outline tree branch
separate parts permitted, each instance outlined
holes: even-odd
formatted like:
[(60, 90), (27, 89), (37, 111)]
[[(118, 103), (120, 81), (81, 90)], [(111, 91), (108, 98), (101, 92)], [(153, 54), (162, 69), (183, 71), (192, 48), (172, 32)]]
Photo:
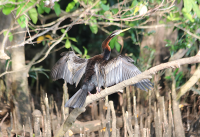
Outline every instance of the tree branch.
[(119, 90), (120, 90), (129, 85), (132, 85), (139, 82), (140, 81), (144, 79), (148, 79), (152, 77), (152, 75), (156, 73), (161, 70), (169, 68), (178, 68), (181, 66), (179, 65), (190, 64), (200, 63), (200, 55), (197, 55), (192, 57), (186, 58), (185, 58), (161, 64), (151, 68), (152, 69), (147, 70), (140, 74), (132, 78), (122, 82), (114, 86), (107, 88), (103, 90), (98, 94), (88, 96), (84, 105), (86, 108), (86, 106), (94, 101), (96, 101), (106, 96), (114, 93)]

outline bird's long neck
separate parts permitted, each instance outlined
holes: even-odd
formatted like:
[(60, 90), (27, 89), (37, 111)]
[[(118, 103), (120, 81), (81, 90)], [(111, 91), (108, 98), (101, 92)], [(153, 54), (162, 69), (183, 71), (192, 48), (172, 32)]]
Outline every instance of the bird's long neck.
[(102, 45), (103, 53), (103, 57), (106, 61), (107, 60), (110, 58), (111, 49), (109, 45), (110, 40), (114, 37), (112, 37), (108, 36), (103, 42)]

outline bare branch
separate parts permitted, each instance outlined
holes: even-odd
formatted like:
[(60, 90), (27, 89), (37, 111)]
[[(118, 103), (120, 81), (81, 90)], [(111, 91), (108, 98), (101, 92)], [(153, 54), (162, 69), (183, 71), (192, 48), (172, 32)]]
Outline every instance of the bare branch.
[(152, 68), (148, 70), (147, 70), (140, 74), (132, 78), (122, 82), (114, 86), (107, 88), (103, 90), (98, 94), (88, 96), (87, 98), (84, 106), (86, 106), (94, 101), (96, 101), (108, 95), (115, 93), (116, 91), (120, 90), (129, 85), (132, 85), (139, 82), (140, 81), (144, 79), (147, 79), (153, 77), (150, 75), (152, 75), (156, 73), (161, 70), (168, 68), (177, 68), (184, 64), (189, 64), (200, 63), (200, 55), (196, 55), (196, 56), (181, 59), (165, 63), (163, 63)]

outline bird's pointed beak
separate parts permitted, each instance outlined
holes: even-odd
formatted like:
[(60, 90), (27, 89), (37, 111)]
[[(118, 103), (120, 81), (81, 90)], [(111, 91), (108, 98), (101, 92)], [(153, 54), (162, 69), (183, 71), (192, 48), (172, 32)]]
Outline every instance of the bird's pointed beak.
[(130, 29), (131, 28), (128, 28), (121, 30), (120, 33), (124, 32)]

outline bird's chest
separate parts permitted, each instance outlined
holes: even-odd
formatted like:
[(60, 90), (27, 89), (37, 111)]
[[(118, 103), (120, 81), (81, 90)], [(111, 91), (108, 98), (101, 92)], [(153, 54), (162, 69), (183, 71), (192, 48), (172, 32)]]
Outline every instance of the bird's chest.
[(102, 59), (94, 59), (96, 60), (92, 59), (94, 60), (89, 60), (86, 68), (85, 77), (85, 81), (84, 79), (85, 82), (91, 80), (92, 76), (93, 76), (97, 75), (95, 74), (97, 70), (95, 70), (98, 66), (98, 69), (102, 62), (103, 64), (104, 60)]

